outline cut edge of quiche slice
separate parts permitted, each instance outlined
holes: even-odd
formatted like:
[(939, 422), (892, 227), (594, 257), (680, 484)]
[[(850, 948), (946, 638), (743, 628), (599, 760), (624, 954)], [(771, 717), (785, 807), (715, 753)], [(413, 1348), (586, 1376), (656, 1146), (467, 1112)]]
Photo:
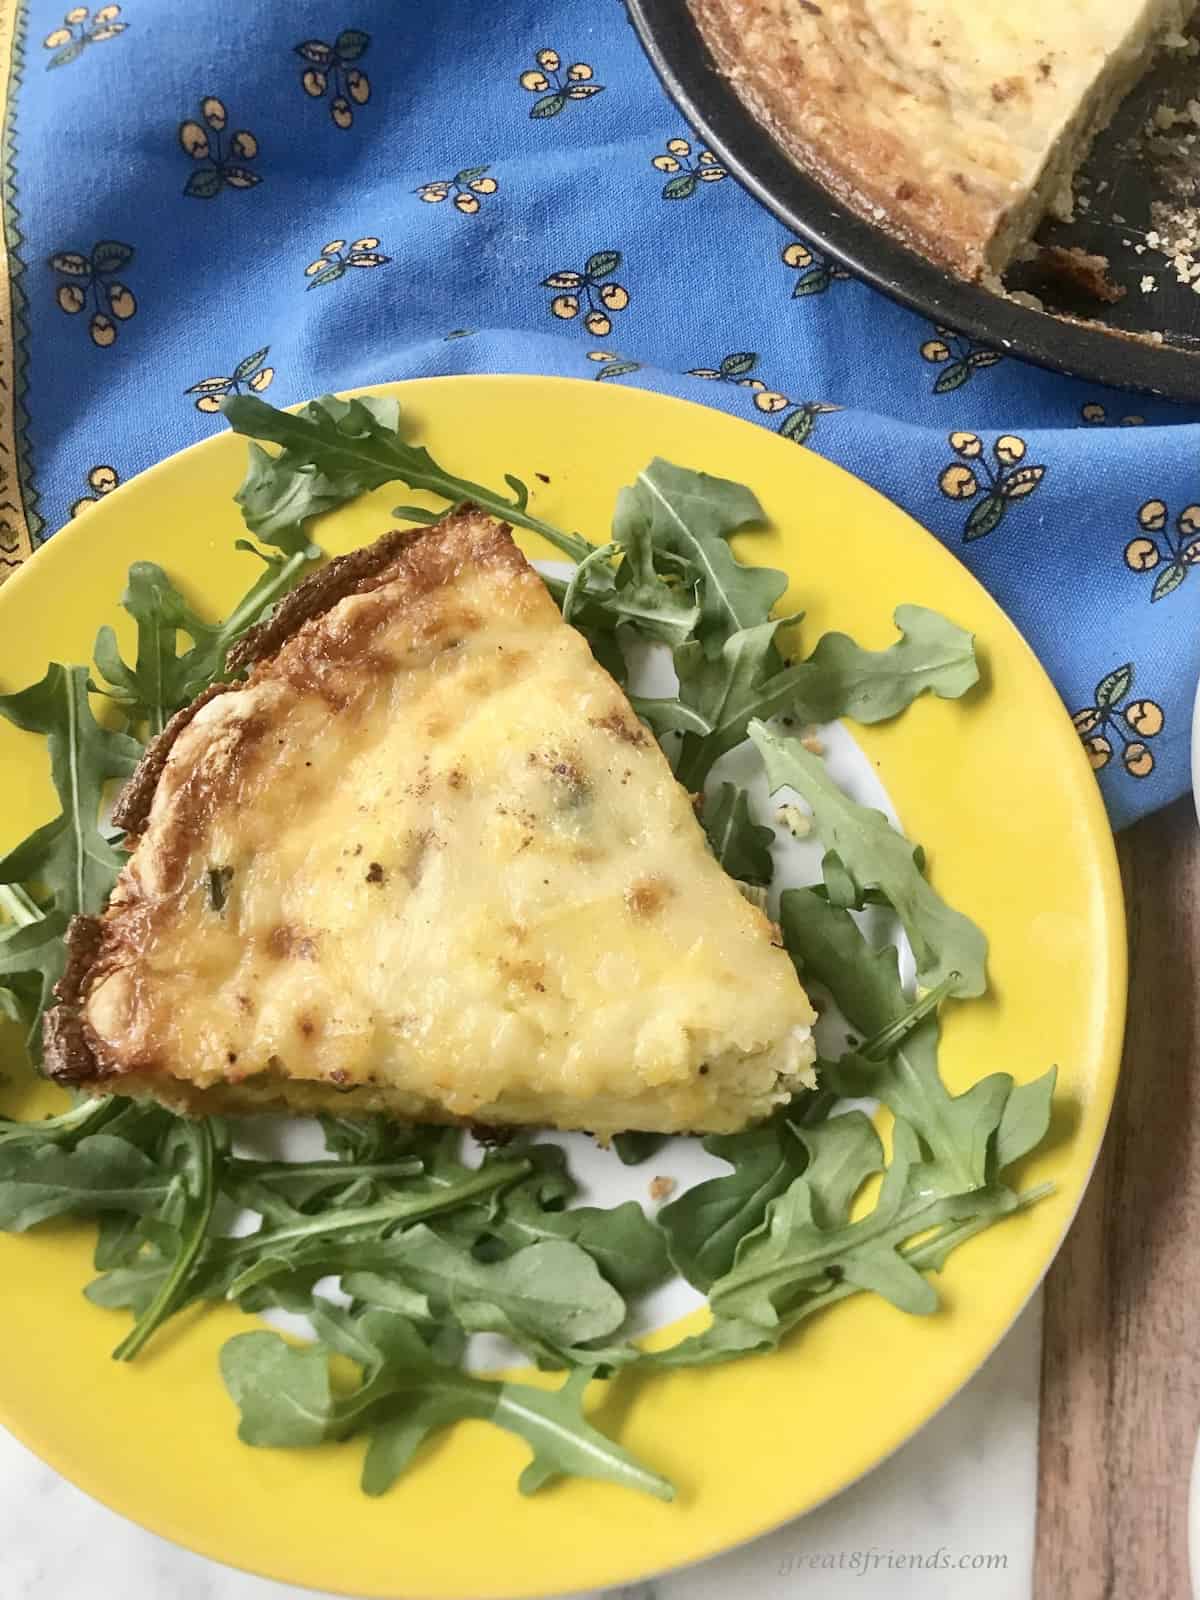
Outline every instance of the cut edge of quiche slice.
[(757, 1121), (813, 1079), (812, 1010), (774, 928), (712, 857), (690, 801), (658, 746), (502, 526), (469, 508), (417, 532), (393, 532), (317, 571), (241, 642), (231, 663), (249, 676), (208, 689), (153, 741), (113, 813), (132, 851), (104, 914), (72, 923), (68, 967), (44, 1026), (47, 1068), (60, 1083), (154, 1099), (183, 1112), (384, 1112), (409, 1121), (616, 1131), (730, 1132)]

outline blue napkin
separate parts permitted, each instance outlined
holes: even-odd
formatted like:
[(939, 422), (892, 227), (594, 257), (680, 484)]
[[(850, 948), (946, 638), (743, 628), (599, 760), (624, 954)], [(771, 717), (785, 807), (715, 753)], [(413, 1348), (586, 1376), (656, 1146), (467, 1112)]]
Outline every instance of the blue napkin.
[[(830, 457), (901, 504), (968, 565), (1026, 633), (1074, 716), (1117, 826), (1170, 801), (1186, 788), (1190, 703), (1200, 671), (1200, 458), (1193, 412), (1038, 371), (931, 325), (847, 277), (751, 199), (690, 131), (658, 85), (617, 0), (387, 0), (129, 1), (61, 12), (62, 0), (33, 0), (0, 20), (11, 37), (3, 192), (10, 303), (0, 303), (0, 470), (4, 470), (0, 558), (12, 564), (117, 483), (221, 426), (219, 395), (259, 391), (277, 404), (396, 377), (465, 372), (541, 372), (649, 387), (720, 407)], [(838, 528), (828, 528), (821, 558), (837, 561)], [(999, 765), (1030, 759), (1017, 748), (995, 753)]]

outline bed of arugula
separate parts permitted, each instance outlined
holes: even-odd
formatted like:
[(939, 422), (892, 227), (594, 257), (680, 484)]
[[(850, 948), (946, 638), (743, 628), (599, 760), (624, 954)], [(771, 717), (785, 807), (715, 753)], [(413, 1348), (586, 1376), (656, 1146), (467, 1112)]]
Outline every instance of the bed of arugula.
[[(938, 1003), (981, 995), (986, 985), (984, 936), (927, 882), (922, 850), (836, 788), (822, 760), (786, 729), (847, 716), (865, 724), (898, 715), (922, 692), (957, 698), (978, 679), (971, 636), (919, 605), (896, 610), (897, 642), (875, 653), (834, 632), (798, 656), (795, 617), (774, 617), (786, 576), (736, 559), (728, 536), (765, 520), (749, 488), (655, 460), (617, 497), (610, 541), (600, 546), (534, 516), (524, 483), (508, 476), (506, 493), (453, 476), (405, 437), (394, 401), (325, 398), (291, 415), (246, 396), (225, 402), (226, 420), (254, 442), (239, 501), (261, 572), (225, 622), (203, 620), (155, 563), (135, 562), (121, 603), (137, 624), (136, 659), (124, 660), (111, 628), (100, 628), (92, 666), (51, 664), (38, 684), (0, 697), (0, 715), (45, 739), (62, 812), (0, 858), (0, 1008), (22, 1028), (36, 1066), (42, 1013), (63, 967), (63, 934), (71, 915), (101, 910), (122, 864), (121, 837), (105, 825), (105, 802), (173, 712), (222, 675), (230, 646), (319, 560), (310, 519), (390, 482), (433, 494), (443, 510), (466, 501), (544, 537), (575, 564), (572, 577), (546, 581), (599, 660), (624, 684), (629, 638), (669, 646), (679, 681), (674, 697), (633, 700), (689, 790), (700, 791), (717, 758), (750, 738), (761, 753), (771, 791), (792, 790), (805, 802), (825, 852), (822, 882), (783, 892), (779, 915), (786, 946), (808, 986), (835, 1001), (859, 1043), (819, 1068), (819, 1082), (759, 1128), (704, 1143), (729, 1171), (688, 1190), (649, 1219), (637, 1203), (581, 1207), (562, 1149), (520, 1137), (469, 1161), (458, 1132), (325, 1118), (325, 1159), (277, 1163), (241, 1157), (223, 1121), (194, 1122), (114, 1097), (83, 1102), (42, 1123), (0, 1122), (0, 1227), (17, 1232), (69, 1215), (98, 1223), (91, 1301), (133, 1316), (115, 1356), (133, 1358), (175, 1313), (199, 1300), (232, 1300), (250, 1314), (275, 1306), (308, 1316), (316, 1341), (299, 1345), (261, 1327), (227, 1341), (220, 1362), (247, 1444), (288, 1447), (365, 1434), (364, 1491), (381, 1494), (408, 1465), (426, 1435), (462, 1417), (483, 1418), (522, 1437), (532, 1452), (521, 1490), (567, 1475), (602, 1478), (670, 1499), (673, 1486), (591, 1426), (582, 1401), (592, 1378), (618, 1381), (619, 1370), (710, 1363), (772, 1348), (808, 1316), (863, 1290), (919, 1315), (938, 1305), (930, 1278), (956, 1246), (1045, 1191), (1016, 1192), (1004, 1174), (1046, 1134), (1055, 1073), (1019, 1085), (998, 1072), (951, 1096), (938, 1073)], [(746, 791), (727, 783), (708, 795), (702, 818), (715, 855), (752, 895), (770, 885), (772, 830), (754, 817)], [(630, 1304), (676, 1271), (707, 1296), (713, 1319), (703, 1331), (651, 1355), (627, 1338)], [(501, 1333), (542, 1368), (567, 1373), (556, 1389), (473, 1375), (462, 1364), (468, 1336)], [(871, 947), (852, 913), (874, 903), (892, 907), (916, 955), (916, 997), (901, 987), (896, 949)], [(844, 1100), (877, 1099), (895, 1115), (889, 1158), (869, 1117)], [(645, 1160), (657, 1140), (632, 1133), (617, 1142), (621, 1160)], [(357, 1383), (331, 1382), (331, 1354), (352, 1359)], [(245, 1209), (258, 1215), (255, 1231), (230, 1236), (230, 1220)], [(882, 1174), (870, 1208), (851, 1209), (871, 1178)], [(431, 523), (439, 513), (403, 505), (398, 518)], [(340, 1302), (316, 1290), (332, 1274), (341, 1279)]]

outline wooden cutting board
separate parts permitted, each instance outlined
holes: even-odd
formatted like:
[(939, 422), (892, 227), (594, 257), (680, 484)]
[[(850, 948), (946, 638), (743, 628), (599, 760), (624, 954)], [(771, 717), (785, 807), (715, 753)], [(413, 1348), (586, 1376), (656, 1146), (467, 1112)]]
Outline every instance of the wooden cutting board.
[(1130, 929), (1131, 989), (1123, 1070), (1109, 1131), (1081, 1211), (1046, 1282), (1034, 1600), (1186, 1600), (1191, 1593), (1186, 1536), (1189, 1480), (1200, 1421), (1200, 835), (1191, 801), (1183, 801), (1122, 834), (1119, 843)]

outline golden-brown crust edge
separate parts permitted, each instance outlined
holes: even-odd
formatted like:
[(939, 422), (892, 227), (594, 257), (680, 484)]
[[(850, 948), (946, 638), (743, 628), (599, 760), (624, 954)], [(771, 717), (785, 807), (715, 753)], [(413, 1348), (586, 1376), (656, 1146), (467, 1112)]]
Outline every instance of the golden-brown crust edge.
[(230, 670), (241, 671), (270, 656), (304, 623), (324, 614), (342, 599), (369, 586), (404, 547), (443, 528), (444, 519), (429, 529), (391, 529), (372, 543), (342, 554), (313, 572), (287, 594), (267, 617), (246, 632), (230, 651), (226, 662)]
[(53, 991), (58, 1003), (44, 1014), (42, 1030), (44, 1069), (47, 1076), (64, 1085), (74, 1085), (96, 1080), (101, 1074), (82, 1016), (81, 1003), (84, 989), (102, 943), (102, 926), (100, 917), (77, 915), (71, 918), (64, 940), (67, 954), (66, 966)]
[(159, 733), (149, 743), (133, 772), (122, 787), (112, 810), (112, 823), (128, 835), (136, 835), (144, 827), (157, 785), (172, 749), (178, 738), (202, 707), (221, 694), (241, 686), (237, 683), (214, 683), (201, 692), (191, 703), (174, 714)]
[[(839, 137), (819, 147), (795, 128), (792, 114), (795, 91), (788, 93), (784, 82), (791, 51), (783, 47), (770, 69), (745, 60), (736, 12), (743, 0), (688, 0), (688, 4), (706, 45), (722, 73), (754, 117), (763, 124), (801, 170), (828, 189), (858, 216), (892, 234), (902, 243), (972, 281), (981, 277), (994, 225), (990, 219), (985, 222), (965, 190), (960, 204), (947, 204), (948, 197), (913, 183), (911, 172), (878, 143)], [(830, 102), (830, 119), (843, 122), (841, 105)], [(802, 62), (796, 57), (794, 78), (806, 83)]]

